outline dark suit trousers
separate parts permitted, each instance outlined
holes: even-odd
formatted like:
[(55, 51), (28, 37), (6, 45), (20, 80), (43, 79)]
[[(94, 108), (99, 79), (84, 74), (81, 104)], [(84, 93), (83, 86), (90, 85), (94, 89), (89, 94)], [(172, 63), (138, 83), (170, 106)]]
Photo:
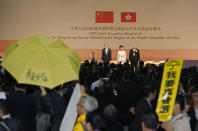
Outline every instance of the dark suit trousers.
[[(137, 64), (138, 62), (133, 61), (133, 63), (131, 60), (131, 69), (133, 72), (137, 72), (137, 67), (138, 69)], [(135, 69), (135, 70), (134, 71), (134, 69)]]

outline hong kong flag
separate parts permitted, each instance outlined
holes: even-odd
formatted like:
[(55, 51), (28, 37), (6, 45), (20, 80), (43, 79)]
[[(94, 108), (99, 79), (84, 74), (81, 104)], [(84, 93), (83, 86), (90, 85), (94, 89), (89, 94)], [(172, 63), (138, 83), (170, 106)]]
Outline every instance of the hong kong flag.
[(136, 12), (121, 12), (121, 22), (136, 22)]
[(114, 15), (113, 11), (96, 11), (95, 16), (95, 22), (98, 23), (113, 23), (114, 21)]

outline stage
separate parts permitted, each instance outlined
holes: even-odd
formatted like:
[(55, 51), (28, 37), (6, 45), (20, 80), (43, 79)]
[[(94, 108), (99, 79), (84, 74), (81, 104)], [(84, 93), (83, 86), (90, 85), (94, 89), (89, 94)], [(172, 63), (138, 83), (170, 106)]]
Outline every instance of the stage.
[[(198, 49), (143, 49), (139, 48), (140, 50), (140, 59), (144, 61), (152, 61), (155, 63), (159, 63), (162, 61), (166, 60), (167, 58), (170, 60), (178, 59), (183, 58), (181, 59), (193, 61), (193, 62), (190, 63), (196, 63), (194, 61), (198, 60)], [(101, 59), (102, 48), (100, 49), (72, 49), (82, 58), (83, 62), (85, 60), (91, 60), (93, 52), (96, 60), (100, 61)], [(9, 45), (16, 41), (17, 40), (0, 40), (0, 56), (4, 57), (7, 48)], [(118, 49), (112, 49), (112, 59), (113, 61), (117, 60), (117, 55)], [(126, 52), (127, 60), (129, 56), (129, 50), (131, 49), (124, 49)], [(111, 48), (111, 45), (110, 46)]]

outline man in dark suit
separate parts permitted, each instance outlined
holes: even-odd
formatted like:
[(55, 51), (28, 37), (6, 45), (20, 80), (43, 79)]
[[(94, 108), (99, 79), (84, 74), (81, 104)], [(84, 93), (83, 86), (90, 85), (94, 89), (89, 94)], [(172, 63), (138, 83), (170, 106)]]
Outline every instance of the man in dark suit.
[(67, 107), (67, 101), (64, 96), (68, 89), (69, 84), (62, 84), (64, 85), (60, 85), (55, 88), (55, 89), (45, 96), (44, 97), (43, 99), (44, 105), (50, 106), (48, 107), (52, 108), (54, 115), (55, 121), (56, 121), (55, 125), (56, 125), (58, 129), (60, 128), (62, 121), (63, 118)]
[(108, 48), (108, 44), (105, 44), (103, 49), (102, 50), (102, 60), (104, 63), (105, 64), (109, 63), (109, 62), (111, 59), (111, 55), (112, 53), (110, 48)]
[(123, 124), (128, 125), (134, 118), (134, 114), (130, 113), (131, 111), (130, 112), (131, 107), (136, 107), (136, 106), (138, 102), (142, 97), (142, 92), (141, 88), (139, 84), (136, 80), (135, 74), (128, 71), (124, 71), (123, 74), (122, 79), (123, 79), (120, 83), (118, 90), (118, 98), (122, 101), (121, 105), (122, 104), (118, 109), (118, 115), (120, 119)]
[(9, 95), (7, 99), (8, 105), (8, 109), (10, 112), (12, 117), (16, 117), (20, 119), (23, 125), (24, 129), (24, 131), (35, 131), (36, 129), (36, 121), (35, 119), (37, 111), (37, 106), (36, 99), (32, 96), (26, 93), (26, 91), (27, 85), (18, 84), (15, 88), (15, 92), (14, 93)]
[[(137, 49), (135, 44), (134, 44), (132, 49), (130, 49), (129, 58), (129, 59), (131, 63), (131, 65), (132, 71), (136, 72), (137, 72), (137, 67), (140, 60), (140, 54), (139, 49)], [(134, 70), (135, 68), (135, 71)]]
[[(133, 125), (132, 128), (136, 130), (134, 131), (142, 131), (141, 125), (142, 117), (147, 114), (152, 112), (156, 112), (155, 111), (154, 107), (151, 102), (155, 99), (156, 95), (156, 91), (157, 91), (155, 87), (153, 86), (151, 85), (153, 84), (149, 84), (145, 86), (144, 90), (143, 97), (138, 103), (135, 109), (135, 120)], [(131, 131), (130, 129), (129, 131)]]
[(7, 107), (6, 100), (0, 99), (0, 119), (1, 117), (0, 124), (0, 131), (9, 131), (7, 130), (14, 131), (23, 131), (23, 127), (19, 119), (15, 118), (12, 118), (9, 113)]

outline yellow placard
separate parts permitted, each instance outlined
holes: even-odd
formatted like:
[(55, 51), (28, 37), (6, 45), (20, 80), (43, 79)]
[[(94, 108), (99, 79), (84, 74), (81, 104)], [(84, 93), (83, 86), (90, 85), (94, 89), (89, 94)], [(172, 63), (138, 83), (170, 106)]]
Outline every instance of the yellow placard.
[(177, 60), (170, 61), (166, 63), (165, 64), (162, 81), (161, 85), (160, 92), (157, 105), (156, 113), (158, 114), (159, 120), (159, 121), (163, 121), (162, 122), (171, 120), (173, 110), (175, 102), (175, 99), (177, 94), (178, 86), (180, 78), (181, 71), (183, 63), (183, 60), (181, 59)]

